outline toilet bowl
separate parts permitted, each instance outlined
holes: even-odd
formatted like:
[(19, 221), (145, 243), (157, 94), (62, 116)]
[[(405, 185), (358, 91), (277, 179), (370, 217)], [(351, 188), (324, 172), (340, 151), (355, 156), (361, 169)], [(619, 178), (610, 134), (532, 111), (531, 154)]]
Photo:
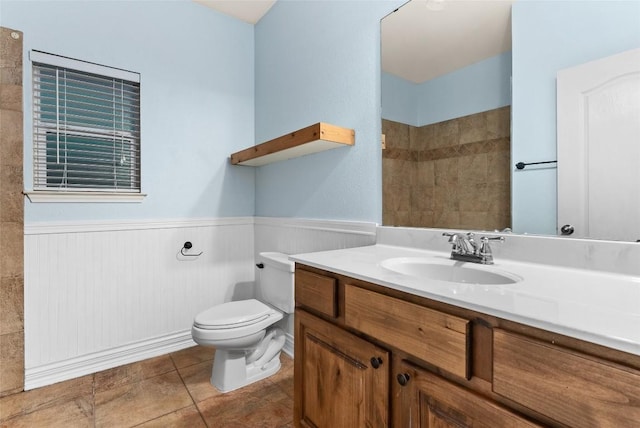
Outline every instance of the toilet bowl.
[(257, 285), (261, 292), (264, 302), (254, 299), (228, 302), (217, 305), (203, 311), (196, 315), (192, 328), (192, 336), (195, 342), (204, 346), (210, 346), (216, 348), (211, 378), (211, 383), (222, 392), (229, 392), (275, 374), (280, 368), (280, 354), (285, 342), (285, 335), (283, 330), (274, 324), (293, 311), (294, 306), (293, 289), (293, 278), (294, 264), (288, 260), (288, 256), (281, 253), (260, 253), (258, 267), (263, 267), (259, 270)]

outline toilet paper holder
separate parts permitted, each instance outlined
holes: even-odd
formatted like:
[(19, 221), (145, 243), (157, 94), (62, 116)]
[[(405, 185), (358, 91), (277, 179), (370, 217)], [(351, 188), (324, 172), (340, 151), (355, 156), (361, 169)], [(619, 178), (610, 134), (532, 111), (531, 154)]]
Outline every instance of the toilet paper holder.
[(190, 241), (186, 241), (183, 245), (183, 246), (180, 250), (180, 252), (183, 256), (188, 257), (196, 257), (201, 255), (203, 254), (202, 250), (200, 253), (196, 254), (189, 254), (185, 253), (185, 249), (186, 250), (192, 249), (193, 245)]

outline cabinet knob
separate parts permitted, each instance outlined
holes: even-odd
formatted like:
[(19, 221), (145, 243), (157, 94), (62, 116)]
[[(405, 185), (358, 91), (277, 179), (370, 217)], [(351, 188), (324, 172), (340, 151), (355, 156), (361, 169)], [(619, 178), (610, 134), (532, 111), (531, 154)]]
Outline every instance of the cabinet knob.
[(402, 374), (398, 374), (397, 376), (397, 380), (400, 385), (402, 386), (406, 386), (410, 379), (410, 375), (406, 373)]
[(382, 364), (383, 362), (381, 358), (379, 357), (372, 357), (370, 360), (371, 365), (374, 369), (378, 369)]

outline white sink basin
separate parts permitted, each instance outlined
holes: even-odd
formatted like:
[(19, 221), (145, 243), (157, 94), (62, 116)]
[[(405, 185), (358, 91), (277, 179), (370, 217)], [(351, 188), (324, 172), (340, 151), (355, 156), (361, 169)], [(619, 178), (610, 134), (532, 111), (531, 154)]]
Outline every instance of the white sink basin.
[(516, 275), (481, 265), (471, 267), (470, 263), (450, 261), (442, 261), (425, 258), (403, 257), (387, 259), (381, 262), (380, 266), (385, 269), (409, 276), (431, 280), (435, 280), (459, 283), (479, 284), (486, 285), (498, 285), (513, 284), (523, 280)]

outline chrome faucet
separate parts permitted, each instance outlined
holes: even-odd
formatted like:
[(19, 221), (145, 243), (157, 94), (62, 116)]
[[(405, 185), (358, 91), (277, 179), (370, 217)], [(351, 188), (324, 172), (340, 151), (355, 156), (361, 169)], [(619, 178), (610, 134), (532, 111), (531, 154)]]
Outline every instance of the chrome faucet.
[(449, 237), (449, 242), (452, 246), (451, 259), (461, 261), (485, 264), (493, 264), (493, 257), (489, 241), (495, 241), (503, 242), (505, 237), (496, 237), (480, 236), (480, 243), (475, 240), (475, 234), (471, 232), (465, 233), (448, 233), (446, 232), (442, 235)]

